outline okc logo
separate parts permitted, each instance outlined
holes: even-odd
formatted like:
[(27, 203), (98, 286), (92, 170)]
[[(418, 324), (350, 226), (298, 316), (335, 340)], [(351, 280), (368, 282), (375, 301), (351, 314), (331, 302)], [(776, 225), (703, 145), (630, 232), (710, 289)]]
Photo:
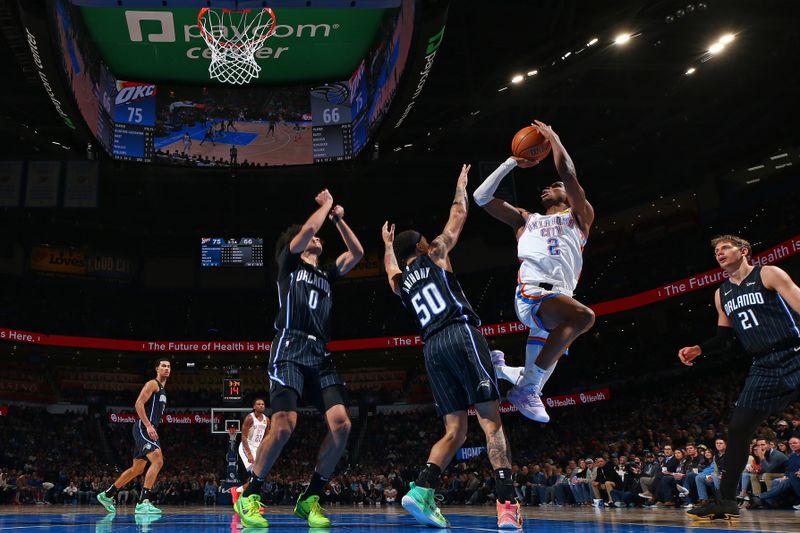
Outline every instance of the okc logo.
[(580, 399), (582, 403), (586, 403), (586, 395), (583, 393), (580, 394)]
[(548, 407), (553, 407), (554, 405), (554, 400), (553, 402), (552, 398), (547, 398), (546, 402), (547, 402)]

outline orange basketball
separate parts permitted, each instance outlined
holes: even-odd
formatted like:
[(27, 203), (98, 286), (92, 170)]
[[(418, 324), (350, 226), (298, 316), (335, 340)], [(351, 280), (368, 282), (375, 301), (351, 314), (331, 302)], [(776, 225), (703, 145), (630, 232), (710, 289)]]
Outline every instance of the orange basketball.
[(551, 145), (539, 131), (536, 126), (528, 126), (518, 131), (513, 137), (511, 145), (512, 155), (534, 161), (539, 161), (545, 158), (551, 152)]

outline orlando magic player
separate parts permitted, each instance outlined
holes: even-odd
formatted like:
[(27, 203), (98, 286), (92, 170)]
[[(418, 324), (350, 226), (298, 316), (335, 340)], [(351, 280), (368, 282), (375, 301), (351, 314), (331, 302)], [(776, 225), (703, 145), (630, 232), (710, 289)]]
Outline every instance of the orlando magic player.
[[(257, 398), (253, 403), (253, 411), (246, 416), (242, 426), (241, 433), (242, 438), (238, 450), (241, 461), (248, 474), (252, 471), (252, 466), (255, 460), (259, 446), (269, 429), (270, 421), (269, 417), (265, 415), (265, 403), (263, 399)], [(241, 493), (247, 489), (248, 483), (245, 484), (232, 490), (231, 493), (234, 503)]]
[[(269, 367), (272, 428), (259, 447), (249, 485), (234, 505), (245, 527), (269, 527), (260, 512), (260, 492), (264, 480), (292, 433), (297, 421), (297, 404), (305, 389), (326, 420), (329, 430), (322, 443), (314, 473), (306, 491), (299, 497), (294, 511), (295, 515), (308, 521), (310, 527), (330, 527), (330, 522), (324, 515), (318, 501), (324, 487), (344, 451), (351, 424), (347, 413), (344, 386), (324, 345), (329, 341), (332, 299), (331, 284), (355, 267), (363, 255), (363, 249), (356, 236), (344, 220), (344, 209), (340, 206), (333, 207), (333, 198), (326, 188), (315, 197), (319, 207), (302, 226), (292, 226), (281, 236), (276, 246), (276, 258), (278, 265), (278, 289), (280, 308), (275, 321), (277, 332), (271, 348)], [(321, 266), (319, 260), (323, 247), (323, 241), (316, 235), (327, 217), (333, 221), (347, 248), (332, 264)]]
[(709, 519), (739, 517), (739, 512), (735, 499), (735, 492), (739, 476), (745, 466), (752, 435), (767, 416), (780, 411), (797, 396), (800, 385), (800, 289), (784, 271), (774, 266), (753, 266), (750, 261), (752, 248), (746, 240), (734, 235), (723, 235), (712, 240), (717, 261), (728, 277), (714, 294), (718, 317), (717, 335), (701, 344), (680, 349), (678, 355), (681, 361), (690, 367), (699, 355), (718, 353), (730, 349), (736, 337), (747, 352), (753, 355), (753, 362), (743, 388), (736, 403), (728, 430), (728, 445), (724, 470), (721, 474), (720, 500), (687, 511), (691, 516)]
[(409, 492), (402, 498), (402, 505), (421, 523), (435, 527), (448, 527), (434, 499), (434, 491), (440, 481), (441, 474), (465, 440), (468, 426), (467, 409), (474, 404), (481, 427), (485, 433), (490, 461), (495, 470), (496, 484), (498, 527), (505, 529), (522, 528), (522, 516), (514, 495), (508, 442), (503, 429), (498, 404), (499, 394), (488, 345), (479, 328), (480, 320), (466, 298), (452, 270), (449, 255), (456, 243), (466, 220), (468, 205), (466, 189), (469, 165), (464, 165), (458, 179), (455, 196), (444, 231), (430, 243), (418, 231), (406, 230), (394, 237), (394, 225), (384, 224), (382, 234), (385, 245), (384, 263), (391, 288), (402, 300), (406, 308), (414, 314), (422, 332), (424, 360), (439, 415), (443, 417), (446, 434), (431, 449), (427, 463)]
[(155, 361), (156, 378), (149, 381), (143, 386), (135, 403), (135, 409), (139, 419), (133, 424), (134, 454), (132, 466), (120, 475), (111, 487), (97, 495), (98, 500), (108, 512), (115, 513), (113, 499), (119, 489), (144, 472), (148, 461), (151, 465), (147, 470), (139, 500), (135, 508), (136, 514), (157, 514), (162, 512), (150, 502), (151, 491), (155, 483), (159, 472), (163, 465), (163, 456), (157, 431), (167, 400), (165, 389), (166, 382), (170, 375), (171, 363), (168, 358), (160, 358)]
[(557, 361), (579, 335), (590, 329), (594, 322), (594, 314), (589, 308), (572, 298), (582, 267), (582, 252), (595, 216), (594, 211), (577, 179), (574, 165), (559, 137), (548, 125), (536, 120), (534, 125), (551, 144), (555, 165), (561, 180), (544, 188), (540, 198), (546, 214), (531, 213), (493, 196), (503, 177), (515, 167), (528, 168), (537, 164), (523, 158), (511, 157), (489, 176), (473, 195), (476, 202), (494, 217), (512, 227), (518, 243), (519, 274), (515, 297), (515, 305), (518, 319), (530, 329), (527, 344), (524, 372), (506, 366), (501, 353), (493, 353), (497, 374), (515, 384), (507, 398), (528, 418), (544, 423), (550, 421), (540, 397), (541, 391), (554, 370)]

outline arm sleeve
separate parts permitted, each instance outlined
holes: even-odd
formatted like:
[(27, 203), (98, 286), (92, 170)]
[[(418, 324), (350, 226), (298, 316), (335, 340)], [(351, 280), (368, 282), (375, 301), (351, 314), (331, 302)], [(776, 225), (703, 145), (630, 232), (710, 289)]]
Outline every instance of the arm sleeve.
[(511, 170), (517, 166), (517, 162), (513, 158), (509, 158), (504, 162), (493, 172), (484, 181), (473, 193), (473, 197), (476, 203), (480, 206), (487, 204), (493, 199), (493, 196), (502, 180)]
[(709, 339), (700, 344), (701, 349), (703, 354), (710, 354), (728, 351), (733, 345), (735, 337), (735, 333), (734, 329), (730, 327), (718, 326), (716, 336)]

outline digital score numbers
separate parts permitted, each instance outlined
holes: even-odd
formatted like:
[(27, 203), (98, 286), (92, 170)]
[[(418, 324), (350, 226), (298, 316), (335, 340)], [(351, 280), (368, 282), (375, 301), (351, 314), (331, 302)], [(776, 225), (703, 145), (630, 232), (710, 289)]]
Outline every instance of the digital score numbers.
[(311, 98), (313, 162), (327, 162), (351, 159), (353, 154), (353, 140), (351, 120), (352, 118), (350, 105), (346, 103), (335, 104), (331, 102), (320, 92), (312, 91)]
[(114, 114), (113, 118), (114, 128), (112, 139), (112, 154), (116, 159), (132, 161), (152, 161), (154, 154), (154, 132), (156, 108), (156, 86), (153, 84), (123, 81), (116, 81), (116, 87), (117, 91), (114, 103)]
[(201, 242), (201, 267), (225, 267), (229, 266), (248, 267), (263, 267), (263, 239), (246, 237), (240, 238), (214, 238), (202, 237)]
[(222, 397), (223, 401), (239, 401), (243, 399), (242, 384), (241, 379), (237, 378), (223, 378), (223, 393)]

